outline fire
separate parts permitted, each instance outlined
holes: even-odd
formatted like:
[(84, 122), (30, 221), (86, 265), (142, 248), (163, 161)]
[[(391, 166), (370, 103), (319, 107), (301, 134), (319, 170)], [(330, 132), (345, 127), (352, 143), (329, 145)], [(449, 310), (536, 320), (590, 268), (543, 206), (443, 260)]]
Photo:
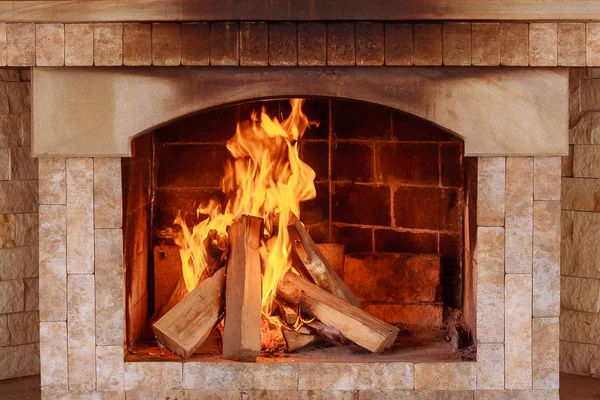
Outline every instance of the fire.
[(175, 240), (180, 249), (184, 280), (189, 291), (193, 290), (197, 284), (211, 274), (211, 259), (204, 246), (205, 240), (227, 239), (227, 227), (244, 214), (261, 217), (265, 223), (265, 239), (261, 245), (262, 271), (262, 303), (263, 325), (280, 325), (272, 310), (275, 290), (280, 279), (291, 267), (291, 242), (287, 229), (277, 229), (288, 226), (292, 218), (300, 216), (300, 202), (314, 198), (317, 193), (314, 185), (315, 173), (313, 169), (299, 158), (298, 141), (311, 124), (302, 111), (303, 99), (291, 99), (292, 111), (288, 118), (280, 122), (276, 117), (271, 119), (263, 109), (260, 115), (253, 114), (251, 120), (239, 122), (235, 134), (226, 144), (235, 161), (228, 163), (221, 184), (221, 189), (227, 196), (228, 200), (224, 208), (219, 202), (212, 200), (198, 209), (197, 213), (208, 217), (191, 229), (179, 215), (174, 222), (182, 228), (182, 234)]

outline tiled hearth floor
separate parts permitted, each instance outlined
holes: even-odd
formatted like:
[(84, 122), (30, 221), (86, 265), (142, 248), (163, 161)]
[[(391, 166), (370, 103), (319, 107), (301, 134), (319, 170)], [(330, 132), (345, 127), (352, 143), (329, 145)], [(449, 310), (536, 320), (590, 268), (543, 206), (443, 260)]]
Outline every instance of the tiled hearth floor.
[[(600, 400), (600, 379), (596, 379), (567, 374), (561, 374), (560, 379), (560, 398), (564, 400)], [(0, 400), (37, 400), (41, 399), (39, 386), (40, 378), (38, 375), (29, 377), (0, 381)]]

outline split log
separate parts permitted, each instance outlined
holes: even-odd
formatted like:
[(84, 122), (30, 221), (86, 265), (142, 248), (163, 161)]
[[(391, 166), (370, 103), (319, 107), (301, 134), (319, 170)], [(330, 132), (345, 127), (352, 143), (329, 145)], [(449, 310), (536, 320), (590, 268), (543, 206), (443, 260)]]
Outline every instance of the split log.
[(240, 361), (255, 361), (261, 349), (261, 263), (259, 251), (263, 222), (261, 218), (244, 215), (240, 219), (234, 222), (229, 229), (230, 251), (227, 266), (226, 291), (226, 311), (223, 341), (223, 358)]
[(292, 241), (293, 265), (302, 273), (307, 274), (316, 285), (339, 298), (361, 309), (360, 303), (349, 288), (335, 272), (308, 233), (302, 222), (298, 220), (292, 225), (288, 227)]
[(279, 283), (277, 290), (277, 296), (290, 306), (300, 305), (303, 311), (315, 317), (324, 324), (338, 328), (342, 335), (359, 345), (373, 352), (379, 353), (393, 345), (400, 329), (396, 327), (385, 323), (362, 310), (344, 301), (293, 273), (288, 271)]
[(225, 285), (225, 269), (220, 269), (211, 277), (204, 280), (182, 300), (153, 325), (154, 333), (160, 343), (172, 352), (185, 359), (189, 358), (202, 344), (208, 337), (222, 316), (223, 306), (223, 297)]
[[(302, 325), (296, 331), (304, 335), (310, 335), (316, 338), (325, 339), (335, 344), (351, 344), (352, 342), (345, 338), (336, 327), (326, 325), (314, 318), (311, 322), (302, 322)], [(296, 311), (295, 311), (290, 307), (282, 303), (279, 303), (280, 313), (286, 324), (291, 327), (296, 325), (299, 317)], [(313, 341), (317, 342), (318, 340)]]
[(310, 344), (318, 342), (322, 339), (319, 336), (310, 334), (307, 328), (303, 330), (294, 331), (284, 330), (282, 331), (287, 347), (288, 351), (292, 352), (304, 347)]

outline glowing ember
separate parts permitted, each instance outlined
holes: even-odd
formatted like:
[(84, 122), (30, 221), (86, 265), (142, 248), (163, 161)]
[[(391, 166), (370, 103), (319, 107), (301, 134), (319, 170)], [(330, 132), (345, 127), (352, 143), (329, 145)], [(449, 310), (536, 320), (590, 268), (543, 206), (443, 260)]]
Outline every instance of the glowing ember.
[(229, 198), (224, 210), (219, 202), (212, 200), (198, 209), (198, 214), (208, 217), (190, 230), (180, 215), (174, 222), (182, 228), (182, 234), (175, 240), (180, 249), (184, 278), (188, 291), (194, 290), (197, 284), (211, 274), (209, 257), (203, 243), (218, 236), (222, 239), (227, 237), (227, 227), (244, 214), (263, 218), (265, 223), (265, 238), (260, 248), (263, 275), (262, 282), (263, 348), (275, 348), (282, 343), (279, 327), (283, 324), (278, 317), (273, 315), (273, 302), (275, 290), (280, 279), (291, 267), (291, 243), (287, 229), (277, 229), (277, 227), (287, 227), (294, 216), (300, 217), (300, 202), (314, 198), (316, 194), (314, 183), (315, 171), (299, 159), (298, 142), (311, 123), (301, 110), (304, 99), (291, 99), (292, 111), (289, 117), (281, 122), (268, 116), (263, 108), (260, 116), (253, 114), (251, 120), (238, 123), (235, 135), (227, 142), (227, 148), (235, 160), (226, 165), (226, 171), (221, 183), (221, 189)]

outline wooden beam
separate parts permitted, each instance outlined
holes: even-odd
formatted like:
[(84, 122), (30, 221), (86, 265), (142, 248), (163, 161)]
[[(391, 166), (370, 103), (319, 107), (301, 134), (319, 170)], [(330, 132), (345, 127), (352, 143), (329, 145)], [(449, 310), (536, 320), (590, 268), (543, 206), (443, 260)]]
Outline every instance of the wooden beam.
[(0, 22), (91, 22), (114, 21), (191, 21), (246, 20), (272, 21), (357, 20), (541, 20), (600, 20), (600, 3), (596, 0), (330, 0), (282, 0), (278, 1), (264, 0), (57, 0), (53, 1), (0, 1)]

